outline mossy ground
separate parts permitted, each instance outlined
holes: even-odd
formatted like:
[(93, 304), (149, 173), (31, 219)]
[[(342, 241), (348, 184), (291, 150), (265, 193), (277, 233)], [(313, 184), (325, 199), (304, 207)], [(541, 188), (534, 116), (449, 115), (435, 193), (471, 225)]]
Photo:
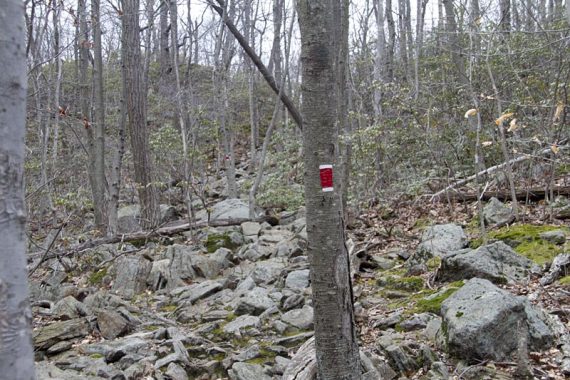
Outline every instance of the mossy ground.
[(204, 244), (208, 253), (214, 253), (217, 249), (221, 248), (225, 248), (232, 249), (236, 248), (236, 244), (233, 243), (229, 235), (230, 234), (209, 234), (206, 239)]
[(88, 280), (89, 284), (93, 285), (97, 285), (101, 283), (103, 279), (107, 274), (107, 268), (103, 268), (93, 273), (89, 276)]
[[(555, 257), (564, 251), (564, 246), (554, 244), (539, 237), (541, 233), (557, 230), (563, 230), (566, 234), (570, 233), (570, 229), (566, 227), (547, 225), (516, 224), (516, 225), (504, 227), (495, 231), (490, 231), (487, 237), (491, 240), (501, 240), (513, 248), (519, 254), (526, 257), (540, 265), (550, 262)], [(483, 240), (480, 238), (473, 240), (470, 245), (471, 248), (477, 248), (482, 245)]]

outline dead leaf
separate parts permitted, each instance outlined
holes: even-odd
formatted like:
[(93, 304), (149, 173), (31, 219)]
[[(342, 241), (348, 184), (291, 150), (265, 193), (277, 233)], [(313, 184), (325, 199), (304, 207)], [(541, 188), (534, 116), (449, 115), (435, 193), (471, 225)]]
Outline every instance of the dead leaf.
[(473, 116), (477, 114), (478, 112), (478, 110), (474, 108), (469, 110), (465, 113), (465, 118), (467, 119), (471, 116)]
[(508, 119), (512, 117), (515, 114), (513, 113), (505, 113), (502, 115), (497, 119), (496, 119), (495, 123), (498, 127), (500, 125)]

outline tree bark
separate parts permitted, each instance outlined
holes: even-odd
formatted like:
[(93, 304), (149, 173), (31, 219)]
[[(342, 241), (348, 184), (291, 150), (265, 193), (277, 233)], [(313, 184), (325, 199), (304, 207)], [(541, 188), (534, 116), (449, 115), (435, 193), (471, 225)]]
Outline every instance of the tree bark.
[(100, 231), (104, 233), (107, 227), (107, 204), (105, 196), (107, 192), (106, 186), (105, 165), (105, 111), (103, 75), (102, 44), (100, 18), (100, 0), (91, 0), (94, 63), (93, 72), (94, 94), (93, 130), (92, 155), (91, 159), (93, 167), (96, 188), (93, 189), (95, 209), (95, 225)]
[(25, 152), (24, 147), (27, 79), (26, 74), (26, 51), (24, 19), (24, 8), (21, 2), (17, 0), (3, 1), (0, 11), (0, 70), (0, 239), (0, 314), (0, 371), (2, 378), (13, 379), (35, 379), (34, 356), (31, 335), (31, 313), (28, 296), (28, 282), (26, 266), (25, 234), (26, 208), (24, 198), (24, 164)]
[(122, 0), (123, 11), (122, 22), (124, 37), (123, 42), (126, 46), (123, 62), (127, 88), (127, 97), (126, 102), (128, 113), (128, 127), (131, 144), (135, 176), (141, 209), (141, 226), (145, 229), (150, 229), (158, 225), (160, 217), (156, 187), (152, 180), (152, 169), (146, 120), (146, 92), (144, 88), (140, 47), (139, 24), (139, 0)]
[(334, 30), (333, 2), (328, 0), (299, 0), (298, 7), (302, 49), (301, 53), (303, 66), (302, 105), (304, 128), (305, 199), (307, 211), (308, 252), (311, 265), (311, 282), (315, 312), (315, 336), (319, 378), (329, 380), (339, 380), (360, 379), (359, 353), (354, 322), (352, 291), (349, 270), (348, 254), (345, 244), (344, 226), (341, 209), (341, 195), (338, 188), (338, 177), (333, 191), (322, 191), (320, 180), (320, 165), (331, 165), (336, 169), (338, 153), (338, 138), (335, 126), (335, 108), (337, 104), (335, 89), (335, 49), (333, 36)]

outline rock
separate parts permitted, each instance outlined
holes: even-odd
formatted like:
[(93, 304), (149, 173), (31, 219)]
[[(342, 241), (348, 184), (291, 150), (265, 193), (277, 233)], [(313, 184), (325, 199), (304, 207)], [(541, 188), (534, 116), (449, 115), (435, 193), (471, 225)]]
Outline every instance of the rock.
[(413, 372), (420, 368), (421, 364), (415, 360), (415, 353), (411, 352), (406, 345), (402, 346), (394, 344), (387, 347), (384, 350), (389, 359), (392, 368), (396, 369), (403, 373)]
[(256, 263), (255, 268), (250, 275), (257, 285), (265, 285), (270, 284), (276, 281), (279, 277), (282, 271), (287, 265), (285, 259), (281, 258), (274, 258)]
[(437, 361), (432, 363), (431, 367), (426, 376), (421, 379), (428, 380), (448, 380), (450, 377), (450, 375), (446, 365), (442, 362)]
[(186, 287), (174, 289), (171, 293), (174, 296), (178, 296), (178, 300), (193, 304), (199, 300), (208, 297), (222, 289), (222, 286), (218, 281), (208, 280), (203, 282), (194, 284)]
[(127, 333), (129, 329), (129, 322), (122, 315), (115, 311), (111, 310), (102, 310), (97, 313), (97, 323), (102, 336), (106, 339), (110, 340)]
[(275, 364), (272, 370), (274, 374), (279, 375), (283, 375), (284, 372), (286, 368), (290, 365), (291, 361), (291, 360), (282, 356), (276, 356), (275, 359)]
[(551, 284), (559, 278), (565, 275), (569, 272), (570, 268), (570, 254), (561, 254), (554, 259), (549, 271), (540, 281), (543, 286)]
[(118, 259), (114, 267), (115, 268), (116, 276), (112, 286), (112, 290), (123, 297), (129, 299), (146, 289), (146, 283), (152, 268), (152, 262), (147, 259), (143, 256), (135, 256), (131, 257), (122, 257)]
[(313, 326), (313, 307), (306, 305), (299, 309), (291, 310), (285, 313), (281, 318), (282, 321), (287, 323), (296, 328), (303, 330), (311, 329)]
[(283, 311), (287, 311), (298, 308), (303, 306), (305, 302), (305, 298), (302, 295), (298, 294), (294, 294), (290, 296), (285, 298), (283, 302), (281, 307)]
[[(135, 205), (130, 205), (119, 208), (117, 214), (118, 220), (118, 224), (117, 228), (119, 233), (128, 233), (140, 231), (141, 227), (139, 223), (140, 217), (140, 205), (134, 204)], [(160, 204), (161, 224), (176, 220), (177, 220), (178, 214), (174, 206)]]
[(381, 330), (384, 330), (388, 328), (396, 326), (401, 320), (402, 318), (402, 312), (401, 310), (391, 313), (389, 316), (380, 318), (374, 321), (372, 326)]
[[(531, 348), (538, 350), (543, 349), (552, 343), (553, 335), (550, 331), (550, 340), (548, 336), (549, 327), (541, 321), (539, 313), (527, 310), (529, 306), (523, 297), (515, 297), (508, 292), (497, 287), (487, 280), (475, 278), (467, 282), (464, 286), (443, 302), (442, 307), (443, 324), (442, 329), (446, 336), (449, 352), (461, 358), (471, 360), (487, 359), (496, 360), (508, 360), (516, 350), (521, 334), (526, 333), (526, 321), (528, 321), (529, 341)], [(521, 325), (525, 331), (521, 332)]]
[(405, 331), (409, 331), (422, 329), (426, 328), (429, 322), (437, 317), (436, 315), (429, 313), (421, 313), (419, 314), (415, 314), (409, 318), (405, 320), (400, 323), (400, 327)]
[(89, 327), (87, 321), (82, 318), (78, 318), (65, 321), (57, 321), (33, 331), (34, 350), (45, 350), (59, 342), (86, 336), (89, 332)]
[(100, 377), (94, 376), (89, 376), (73, 370), (63, 370), (59, 368), (53, 363), (46, 361), (35, 362), (36, 374), (37, 380), (91, 380), (100, 379)]
[(554, 244), (563, 245), (566, 241), (566, 235), (564, 231), (559, 229), (560, 230), (556, 230), (544, 232), (539, 234), (539, 237), (544, 240), (545, 240)]
[(238, 317), (224, 326), (223, 328), (223, 332), (237, 335), (241, 335), (241, 331), (250, 328), (255, 327), (259, 327), (261, 323), (260, 318), (256, 316), (243, 315)]
[(248, 292), (252, 289), (256, 287), (255, 281), (249, 276), (240, 282), (236, 288), (236, 294), (244, 294)]
[(261, 229), (261, 225), (259, 223), (255, 222), (245, 222), (241, 224), (242, 234), (247, 237), (250, 236), (255, 236), (257, 237)]
[(411, 264), (423, 263), (433, 257), (441, 257), (451, 252), (464, 248), (468, 244), (468, 240), (463, 230), (460, 226), (453, 224), (445, 224), (428, 227), (422, 236), (421, 242), (417, 248), (416, 253), (407, 261)]
[(484, 207), (483, 212), (483, 216), (486, 224), (489, 225), (506, 224), (511, 222), (514, 218), (513, 210), (501, 202), (496, 198), (492, 197), (489, 201)]
[(271, 377), (266, 374), (262, 366), (255, 364), (251, 364), (240, 362), (236, 362), (228, 373), (230, 380), (271, 380)]
[(138, 221), (140, 217), (140, 205), (129, 205), (120, 208), (117, 212), (118, 223), (117, 227), (119, 233), (126, 233), (135, 232), (141, 230), (141, 227)]
[(293, 271), (288, 274), (285, 282), (285, 286), (291, 289), (298, 290), (303, 290), (309, 286), (310, 274), (310, 269), (300, 270)]
[(249, 218), (249, 208), (247, 204), (241, 200), (232, 198), (216, 203), (212, 208), (210, 216), (210, 221), (213, 221), (225, 219), (245, 219)]
[(167, 248), (166, 257), (171, 261), (165, 271), (161, 273), (162, 277), (166, 279), (169, 289), (185, 285), (189, 282), (195, 279), (197, 275), (193, 267), (193, 256), (197, 253), (185, 245), (173, 245)]
[(80, 302), (72, 296), (67, 296), (55, 304), (52, 311), (52, 315), (57, 319), (66, 320), (73, 319), (81, 317), (86, 316), (88, 313), (87, 309), (84, 304)]
[(514, 252), (512, 248), (500, 241), (494, 243), (482, 246), (475, 250), (463, 250), (454, 252), (447, 255), (442, 259), (442, 264), (438, 275), (438, 279), (444, 281), (453, 281), (465, 279), (469, 279), (475, 277), (487, 279), (497, 284), (512, 283), (519, 282), (528, 278), (531, 272), (535, 272), (540, 270), (532, 261)]
[(241, 315), (245, 314), (254, 315), (258, 316), (266, 310), (276, 305), (268, 295), (268, 291), (265, 289), (260, 287), (256, 287), (241, 297), (238, 302), (235, 312), (236, 315)]
[(236, 355), (232, 358), (236, 361), (240, 361), (241, 362), (250, 360), (260, 356), (261, 352), (261, 347), (257, 344), (253, 344), (255, 345), (250, 346), (243, 351)]
[(171, 380), (188, 380), (189, 378), (186, 372), (183, 367), (182, 367), (176, 363), (170, 363), (167, 368), (165, 375)]
[(570, 219), (570, 200), (566, 197), (562, 196), (558, 196), (555, 200), (551, 205), (552, 208), (555, 216), (560, 219)]

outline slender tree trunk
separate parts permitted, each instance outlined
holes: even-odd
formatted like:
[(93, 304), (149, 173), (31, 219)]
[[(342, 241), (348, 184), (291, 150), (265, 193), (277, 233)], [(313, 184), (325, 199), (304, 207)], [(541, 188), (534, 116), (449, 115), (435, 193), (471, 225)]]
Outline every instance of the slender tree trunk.
[(392, 0), (386, 0), (386, 17), (388, 29), (387, 47), (386, 56), (386, 77), (388, 81), (392, 81), (394, 77), (394, 55), (396, 36), (395, 26), (395, 22), (393, 17)]
[(7, 0), (2, 3), (0, 14), (0, 73), (0, 190), (1, 197), (0, 216), (0, 290), (0, 372), (2, 377), (8, 379), (35, 379), (34, 356), (31, 334), (31, 313), (28, 296), (28, 279), (26, 267), (25, 231), (26, 211), (24, 196), (24, 162), (25, 154), (24, 145), (26, 110), (26, 92), (27, 88), (24, 13), (24, 7), (19, 0)]
[(93, 174), (96, 179), (95, 184), (96, 188), (93, 189), (95, 209), (95, 226), (102, 232), (106, 231), (108, 219), (107, 216), (107, 204), (105, 195), (107, 194), (105, 170), (105, 105), (104, 98), (102, 47), (100, 16), (100, 0), (91, 0), (92, 23), (93, 33), (93, 43), (94, 65), (93, 70), (94, 92), (93, 132), (94, 138), (91, 151), (92, 155), (91, 160), (93, 164)]
[[(338, 137), (335, 125), (335, 109), (338, 105), (335, 92), (335, 48), (333, 44), (334, 27), (333, 2), (326, 0), (299, 0), (298, 6), (303, 62), (302, 109), (304, 129), (305, 198), (307, 213), (308, 250), (311, 266), (311, 282), (315, 312), (315, 338), (319, 379), (340, 380), (360, 379), (359, 354), (354, 323), (353, 304), (348, 255), (345, 240), (341, 195), (337, 178), (332, 190), (329, 186), (330, 166), (337, 169), (338, 157)], [(320, 170), (323, 170), (323, 184), (320, 180)]]
[(460, 43), (458, 27), (455, 15), (455, 8), (452, 0), (443, 0), (443, 5), (445, 9), (446, 19), (446, 31), (449, 35), (449, 48), (451, 51), (452, 60), (456, 69), (456, 81), (465, 85), (467, 82), (467, 78), (465, 70), (465, 66), (461, 54), (461, 45)]
[(141, 209), (141, 226), (145, 229), (150, 229), (157, 226), (160, 221), (160, 216), (157, 191), (152, 179), (153, 174), (150, 154), (146, 114), (146, 93), (143, 78), (140, 47), (139, 24), (139, 0), (121, 0), (124, 12), (122, 18), (122, 24), (124, 36), (123, 42), (126, 46), (123, 62), (126, 79), (127, 91), (128, 128), (130, 137), (135, 176)]
[(59, 131), (60, 107), (60, 99), (62, 75), (62, 64), (59, 56), (60, 52), (60, 43), (59, 20), (60, 9), (57, 5), (53, 12), (53, 29), (54, 47), (55, 65), (56, 79), (54, 85), (54, 114), (52, 156), (51, 160), (52, 162), (52, 167), (56, 166), (58, 154)]
[(420, 88), (420, 82), (419, 67), (423, 44), (423, 32), (425, 16), (426, 8), (429, 0), (417, 0), (416, 5), (417, 9), (416, 32), (415, 56), (414, 65), (414, 99), (417, 100), (419, 96)]

